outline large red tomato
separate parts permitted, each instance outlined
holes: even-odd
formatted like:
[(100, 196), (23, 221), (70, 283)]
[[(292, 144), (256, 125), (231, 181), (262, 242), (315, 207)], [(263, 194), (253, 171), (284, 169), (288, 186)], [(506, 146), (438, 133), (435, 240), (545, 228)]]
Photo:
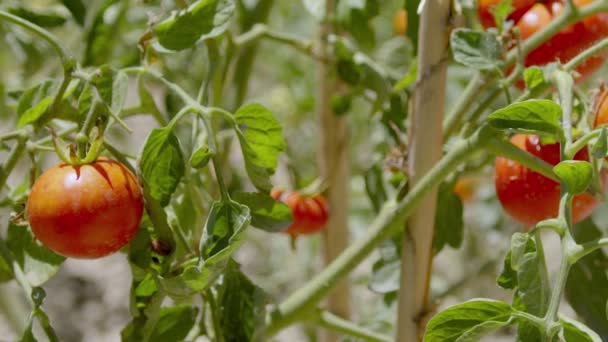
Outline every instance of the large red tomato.
[(29, 196), (26, 209), (29, 222), (35, 235), (46, 247), (64, 256), (78, 258), (98, 258), (117, 251), (131, 240), (137, 231), (143, 212), (143, 196), (136, 177), (123, 165), (116, 161), (105, 158), (99, 158), (94, 163), (77, 166), (60, 164), (45, 171), (36, 181)]
[[(557, 217), (558, 213), (560, 197), (560, 184), (514, 161), (499, 156), (495, 163), (495, 184), (497, 196), (505, 211), (517, 221), (531, 227), (541, 220)], [(556, 165), (560, 160), (560, 147), (558, 143), (542, 145), (538, 136), (518, 134), (512, 137), (511, 142), (520, 148), (552, 165)], [(591, 195), (587, 193), (582, 193), (574, 197), (572, 207), (572, 219), (575, 224), (589, 216), (599, 202)], [(587, 149), (583, 149), (575, 155), (575, 160), (588, 160)]]
[(293, 236), (312, 234), (321, 231), (325, 226), (329, 217), (329, 210), (325, 198), (320, 195), (310, 197), (302, 195), (297, 192), (285, 192), (280, 189), (272, 189), (271, 196), (275, 199), (285, 203), (289, 206), (292, 212), (293, 219), (293, 223), (289, 226), (285, 232)]
[[(529, 53), (525, 59), (525, 66), (543, 65), (556, 61), (566, 63), (584, 50), (608, 36), (608, 13), (600, 13), (585, 18), (564, 28), (558, 33)], [(520, 31), (521, 39), (525, 40), (547, 25), (560, 14), (564, 7), (564, 0), (554, 0), (537, 2), (528, 0), (514, 0), (515, 9), (508, 18), (515, 22)], [(600, 68), (604, 60), (608, 56), (608, 52), (603, 52), (588, 58), (575, 70), (582, 75), (576, 81), (582, 81)], [(495, 26), (493, 19), (487, 19), (491, 8), (499, 1), (495, 0), (481, 0), (478, 10), (480, 18), (485, 27)], [(589, 4), (592, 0), (574, 0), (575, 5), (579, 7)], [(524, 83), (519, 83), (520, 88)]]

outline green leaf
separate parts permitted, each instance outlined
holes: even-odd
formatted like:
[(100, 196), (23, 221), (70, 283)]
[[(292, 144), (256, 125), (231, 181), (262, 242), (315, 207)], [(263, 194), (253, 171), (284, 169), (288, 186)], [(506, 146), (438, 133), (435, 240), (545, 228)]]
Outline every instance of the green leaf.
[(286, 146), (282, 134), (281, 126), (270, 111), (260, 104), (251, 104), (240, 108), (235, 114), (235, 119), (237, 124), (235, 128), (241, 147), (245, 162), (245, 166), (248, 174), (252, 182), (260, 191), (267, 192), (271, 190), (272, 186), (270, 180), (270, 176), (276, 171), (278, 154), (286, 150)]
[(93, 79), (93, 82), (98, 91), (101, 98), (115, 115), (119, 114), (123, 107), (126, 99), (128, 84), (128, 76), (122, 71), (117, 72), (107, 65), (103, 65), (98, 70)]
[(603, 342), (602, 338), (598, 334), (582, 323), (572, 319), (562, 316), (560, 318), (560, 323), (563, 328), (561, 335), (564, 341), (569, 342)]
[(52, 11), (46, 11), (38, 10), (34, 11), (30, 9), (21, 6), (19, 7), (8, 8), (8, 12), (12, 14), (22, 18), (39, 26), (47, 28), (51, 28), (63, 25), (66, 21), (66, 18), (59, 13)]
[(270, 196), (264, 193), (251, 193), (239, 192), (232, 195), (235, 201), (247, 206), (250, 210), (251, 214), (251, 225), (257, 228), (270, 232), (279, 232), (285, 230), (293, 221), (291, 210), (286, 204), (279, 202)]
[(201, 265), (186, 267), (182, 276), (185, 283), (195, 292), (199, 292), (207, 288), (220, 274), (223, 270), (227, 261), (241, 244), (244, 237), (244, 233), (251, 220), (249, 208), (234, 201), (228, 202), (215, 202), (212, 207), (205, 226), (205, 230), (200, 248), (200, 253), (204, 261)]
[(18, 225), (10, 220), (7, 234), (6, 243), (14, 259), (23, 271), (29, 283), (33, 286), (39, 286), (43, 284), (58, 272), (59, 268), (65, 259), (65, 257), (56, 254), (42, 245), (37, 241), (28, 225)]
[(511, 129), (528, 132), (552, 135), (558, 137), (563, 136), (563, 130), (561, 126), (560, 120), (562, 113), (561, 107), (556, 103), (550, 100), (529, 100), (512, 104), (489, 115), (488, 122), (494, 127), (500, 129)]
[(211, 159), (215, 153), (211, 150), (210, 150), (208, 146), (204, 145), (206, 146), (202, 146), (196, 151), (192, 154), (190, 161), (191, 166), (195, 168), (204, 168), (208, 163)]
[(388, 197), (386, 190), (384, 186), (383, 173), (383, 169), (378, 163), (374, 163), (372, 167), (365, 172), (364, 176), (366, 193), (371, 202), (373, 209), (378, 214), (383, 204), (387, 201)]
[(601, 129), (600, 136), (599, 136), (596, 142), (592, 147), (591, 151), (594, 158), (599, 159), (606, 157), (608, 154), (608, 134), (606, 129), (605, 127)]
[(18, 127), (20, 128), (25, 126), (36, 122), (45, 115), (51, 104), (53, 100), (53, 96), (48, 96), (41, 100), (38, 104), (24, 112), (21, 116), (18, 123)]
[(463, 205), (459, 197), (453, 190), (454, 184), (444, 182), (439, 186), (437, 201), (437, 208), (435, 218), (435, 230), (433, 248), (435, 254), (440, 252), (446, 244), (454, 248), (459, 248), (462, 244), (464, 232)]
[(398, 92), (408, 88), (416, 81), (417, 74), (418, 64), (416, 60), (414, 60), (410, 63), (410, 67), (408, 68), (407, 72), (399, 82), (393, 86), (393, 92)]
[(523, 75), (524, 75), (524, 79), (526, 86), (529, 90), (533, 90), (537, 88), (546, 83), (543, 70), (537, 66), (532, 66), (525, 69)]
[(512, 0), (502, 0), (490, 9), (499, 32), (503, 32), (504, 25), (507, 18), (513, 11), (514, 9), (512, 5)]
[(265, 306), (267, 299), (267, 295), (258, 287), (253, 284), (240, 270), (240, 265), (230, 258), (219, 289), (217, 301), (222, 310), (218, 313), (219, 319), (219, 324), (223, 338), (227, 342), (252, 341), (256, 328), (264, 326)]
[(150, 337), (150, 341), (184, 341), (189, 332), (195, 324), (198, 312), (198, 308), (186, 305), (178, 305), (180, 306), (166, 307), (161, 308), (160, 312), (159, 319), (154, 328)]
[(112, 47), (114, 42), (118, 40), (115, 34), (116, 27), (126, 10), (126, 6), (123, 6), (119, 0), (104, 0), (95, 15), (93, 23), (87, 33), (86, 44), (83, 61), (83, 66), (96, 65), (100, 65), (107, 62), (113, 51)]
[(511, 264), (511, 252), (509, 251), (505, 257), (503, 265), (503, 270), (497, 279), (497, 284), (501, 287), (505, 289), (514, 289), (517, 285), (517, 273), (512, 269)]
[(441, 342), (464, 341), (470, 340), (471, 337), (478, 337), (483, 333), (487, 333), (489, 328), (495, 329), (501, 326), (505, 326), (512, 323), (513, 308), (508, 304), (504, 302), (485, 299), (475, 299), (451, 307), (435, 315), (428, 323), (424, 338), (424, 342)]
[[(517, 272), (518, 286), (518, 295), (526, 307), (526, 311), (535, 315), (542, 316), (545, 314), (550, 298), (550, 284), (545, 283), (543, 279), (548, 279), (546, 272), (546, 268), (539, 256), (537, 252), (525, 254), (520, 261)], [(546, 275), (542, 277), (543, 272)]]
[(203, 39), (215, 37), (222, 34), (227, 28), (231, 17), (234, 11), (235, 5), (233, 0), (199, 0), (194, 3), (186, 10), (175, 13), (169, 18), (155, 26), (154, 31), (160, 44), (167, 49), (176, 50), (180, 50), (192, 47), (199, 39)]
[[(571, 267), (568, 277), (565, 290), (565, 297), (576, 312), (593, 330), (600, 334), (603, 340), (608, 340), (608, 325), (606, 322), (606, 304), (608, 300), (608, 258), (602, 249), (598, 249), (581, 259)], [(601, 238), (603, 235), (602, 231), (588, 218), (575, 226), (572, 231), (578, 244), (592, 241)]]
[(338, 2), (336, 13), (338, 21), (345, 30), (350, 33), (352, 37), (356, 40), (359, 45), (367, 49), (373, 48), (375, 41), (375, 33), (372, 26), (370, 25), (370, 21), (379, 14), (379, 7), (378, 0), (343, 0)]
[(84, 3), (80, 0), (62, 0), (62, 2), (66, 8), (70, 11), (74, 19), (80, 26), (84, 26), (84, 22), (86, 17), (86, 9)]
[(464, 65), (479, 70), (487, 70), (499, 67), (501, 63), (499, 59), (501, 48), (496, 36), (492, 33), (475, 31), (470, 29), (461, 28), (452, 31), (450, 41), (452, 52), (455, 60)]
[(184, 173), (185, 167), (185, 163), (178, 140), (172, 131), (172, 127), (167, 127), (163, 128), (156, 128), (151, 131), (146, 140), (141, 157), (139, 165), (144, 182), (144, 186), (147, 188), (151, 196), (160, 203), (163, 207), (169, 204), (170, 199)]
[(570, 195), (575, 195), (586, 191), (589, 186), (592, 179), (593, 169), (592, 165), (586, 161), (581, 161), (567, 160), (561, 162), (554, 167), (553, 170), (557, 177), (562, 181)]

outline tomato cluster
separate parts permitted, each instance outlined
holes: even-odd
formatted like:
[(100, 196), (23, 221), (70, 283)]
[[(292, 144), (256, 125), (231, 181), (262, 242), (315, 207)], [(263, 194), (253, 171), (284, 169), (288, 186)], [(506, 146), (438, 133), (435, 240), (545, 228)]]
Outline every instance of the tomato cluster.
[[(608, 13), (600, 13), (585, 18), (566, 27), (532, 51), (525, 57), (525, 66), (544, 65), (557, 60), (565, 64), (581, 52), (604, 38), (608, 37)], [(564, 0), (553, 0), (537, 2), (533, 0), (513, 0), (514, 9), (507, 19), (514, 21), (520, 32), (521, 39), (525, 40), (547, 25), (564, 10)], [(581, 76), (577, 81), (583, 80), (601, 67), (604, 60), (608, 55), (607, 51), (590, 57), (581, 64), (576, 70)], [(495, 25), (491, 12), (492, 8), (501, 1), (498, 0), (480, 0), (478, 12), (481, 23), (486, 27), (491, 27)], [(575, 6), (580, 7), (588, 4), (592, 0), (574, 0)]]
[(325, 199), (322, 195), (306, 196), (294, 191), (292, 192), (287, 192), (281, 189), (272, 189), (271, 196), (275, 199), (287, 204), (291, 208), (293, 219), (293, 223), (289, 226), (285, 232), (293, 236), (304, 235), (316, 233), (324, 229), (327, 223), (329, 216), (329, 212), (327, 203)]
[(77, 258), (98, 258), (117, 251), (131, 240), (137, 231), (143, 212), (143, 196), (137, 179), (124, 165), (111, 159), (100, 158), (90, 164), (76, 166), (60, 164), (45, 171), (36, 181), (32, 188), (26, 207), (27, 216), (35, 236), (47, 247), (61, 255)]

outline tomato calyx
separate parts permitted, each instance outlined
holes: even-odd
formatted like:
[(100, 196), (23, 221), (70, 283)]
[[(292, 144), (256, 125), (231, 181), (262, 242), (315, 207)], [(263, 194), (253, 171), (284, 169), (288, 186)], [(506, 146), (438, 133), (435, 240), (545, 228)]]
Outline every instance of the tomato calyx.
[[(52, 127), (48, 127), (51, 134), (52, 141), (55, 151), (58, 156), (66, 165), (75, 165), (73, 166), (90, 164), (96, 161), (103, 149), (104, 138), (99, 129), (96, 127), (92, 130), (91, 139), (89, 139), (84, 133), (78, 133), (76, 139), (78, 146), (82, 146), (80, 153), (78, 153), (77, 146), (72, 143), (68, 144), (60, 137), (56, 133)], [(84, 152), (84, 147), (88, 145), (88, 149)]]

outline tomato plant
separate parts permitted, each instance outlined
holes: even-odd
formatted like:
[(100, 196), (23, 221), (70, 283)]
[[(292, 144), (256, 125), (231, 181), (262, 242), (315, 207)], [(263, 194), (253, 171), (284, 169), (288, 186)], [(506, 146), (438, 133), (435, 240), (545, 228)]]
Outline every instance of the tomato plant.
[[(542, 1), (467, 1), (339, 0), (276, 1), (272, 0), (3, 0), (0, 9), (0, 283), (0, 319), (1, 339), (25, 341), (314, 341), (333, 342), (342, 340), (443, 342), (467, 340), (570, 341), (608, 341), (605, 312), (608, 294), (605, 182), (608, 153), (608, 98), (605, 86), (590, 75), (601, 76), (608, 47), (608, 0)], [(286, 236), (299, 237), (297, 251), (285, 244)], [(290, 191), (278, 190), (279, 184), (289, 184)]]
[(117, 251), (131, 240), (139, 227), (143, 211), (143, 196), (136, 178), (126, 167), (118, 162), (105, 158), (99, 158), (94, 163), (74, 166), (63, 164), (57, 165), (45, 171), (36, 181), (32, 187), (27, 204), (27, 218), (36, 237), (47, 247), (61, 255), (78, 258), (97, 258)]

